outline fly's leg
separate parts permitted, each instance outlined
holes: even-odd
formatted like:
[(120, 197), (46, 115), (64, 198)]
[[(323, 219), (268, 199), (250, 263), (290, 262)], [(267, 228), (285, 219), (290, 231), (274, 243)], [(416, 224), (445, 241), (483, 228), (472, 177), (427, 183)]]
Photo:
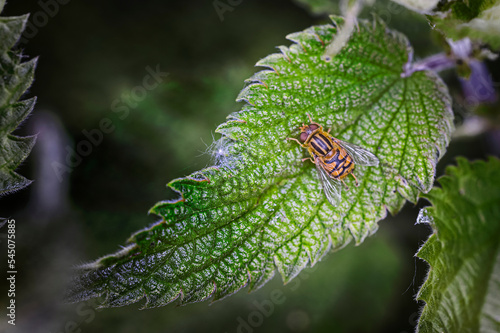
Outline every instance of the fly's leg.
[[(307, 148), (307, 145), (303, 144), (298, 140), (294, 138), (286, 138), (286, 140), (292, 140), (297, 142), (301, 147), (306, 148)], [(309, 158), (304, 158), (303, 157), (302, 162), (306, 162), (305, 161), (309, 160), (314, 164), (316, 164), (316, 161), (311, 157), (307, 157)]]
[(321, 128), (323, 127), (319, 124), (315, 122), (313, 122), (311, 117), (310, 114), (307, 114), (308, 117), (310, 121), (310, 124), (312, 124), (316, 125)]
[[(286, 138), (286, 140), (292, 140), (297, 142), (301, 147), (306, 148), (307, 148), (307, 145), (301, 143), (301, 142), (294, 138)], [(310, 160), (311, 162), (315, 164), (316, 162), (310, 157), (306, 158), (303, 158), (302, 161), (303, 162), (307, 161), (305, 160)]]
[(356, 181), (356, 185), (354, 186), (358, 187), (359, 185), (358, 181), (354, 174), (355, 173), (351, 173), (351, 174), (355, 180)]
[(349, 189), (349, 188), (345, 183), (343, 179), (340, 179), (346, 190), (347, 192)]
[(298, 140), (294, 138), (286, 138), (286, 140), (292, 140), (297, 142), (301, 147), (306, 148), (307, 148), (307, 146), (303, 144)]
[(306, 162), (304, 161), (309, 160), (313, 163), (315, 163), (315, 161), (310, 157), (306, 158), (304, 158), (303, 157), (302, 162)]

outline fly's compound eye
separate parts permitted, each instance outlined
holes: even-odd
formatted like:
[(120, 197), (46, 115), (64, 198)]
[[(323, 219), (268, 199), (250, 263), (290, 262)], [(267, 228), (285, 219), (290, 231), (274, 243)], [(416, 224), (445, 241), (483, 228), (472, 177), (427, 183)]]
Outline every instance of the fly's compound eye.
[(309, 128), (312, 132), (313, 131), (319, 128), (317, 125), (311, 124), (310, 126), (309, 124)]
[(305, 132), (302, 132), (300, 136), (300, 140), (301, 142), (305, 142), (308, 136), (309, 135)]

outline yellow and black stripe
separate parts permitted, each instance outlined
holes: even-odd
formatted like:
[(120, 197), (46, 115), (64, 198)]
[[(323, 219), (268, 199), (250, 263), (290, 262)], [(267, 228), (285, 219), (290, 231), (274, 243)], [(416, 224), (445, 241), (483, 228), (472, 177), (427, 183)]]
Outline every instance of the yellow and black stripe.
[(311, 138), (309, 142), (309, 143), (314, 150), (316, 150), (318, 156), (325, 156), (332, 151), (334, 147), (333, 146), (330, 140), (324, 135), (320, 132), (316, 132)]
[(309, 145), (313, 157), (321, 160), (323, 169), (328, 173), (331, 178), (340, 179), (344, 178), (351, 173), (354, 168), (354, 164), (352, 159), (346, 151), (329, 138), (329, 134), (320, 130), (311, 135), (310, 139), (305, 143)]
[(331, 170), (329, 171), (329, 175), (337, 179), (341, 179), (347, 176), (352, 170), (354, 166), (352, 160), (349, 155), (344, 155), (344, 158), (339, 158), (340, 150), (338, 150), (332, 158), (328, 160), (324, 159), (324, 163), (329, 166), (328, 168), (329, 170), (331, 166)]

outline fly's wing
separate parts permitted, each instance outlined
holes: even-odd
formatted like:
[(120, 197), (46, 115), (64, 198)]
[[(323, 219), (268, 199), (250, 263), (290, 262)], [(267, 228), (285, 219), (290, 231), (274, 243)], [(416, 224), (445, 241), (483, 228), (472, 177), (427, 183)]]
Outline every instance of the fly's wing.
[(366, 166), (378, 166), (379, 160), (374, 154), (363, 148), (359, 146), (336, 139), (335, 140), (341, 147), (345, 149), (352, 158), (355, 164)]
[(329, 202), (334, 206), (335, 206), (340, 202), (341, 198), (341, 185), (339, 181), (332, 179), (319, 163), (315, 163), (321, 183), (325, 194)]

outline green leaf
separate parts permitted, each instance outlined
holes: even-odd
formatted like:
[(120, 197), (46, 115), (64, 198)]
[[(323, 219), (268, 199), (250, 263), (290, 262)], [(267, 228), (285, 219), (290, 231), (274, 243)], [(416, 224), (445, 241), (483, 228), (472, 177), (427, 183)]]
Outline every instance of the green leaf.
[(457, 167), (447, 167), (446, 175), (438, 179), (442, 188), (434, 188), (427, 194), (423, 196), (431, 202), (432, 206), (422, 209), (419, 220), (431, 222), (434, 232), (417, 254), (421, 258), (427, 261), (431, 267), (428, 277), (416, 298), (426, 301), (418, 326), (418, 332), (500, 332), (500, 171), (500, 160), (492, 157), (487, 162), (481, 161), (471, 162), (459, 157)]
[[(68, 295), (70, 302), (103, 295), (108, 296), (102, 306), (120, 306), (138, 301), (146, 297), (145, 307), (161, 306), (179, 298), (181, 303), (200, 301), (211, 297), (216, 301), (248, 285), (250, 290), (255, 290), (272, 278), (277, 270), (286, 284), (307, 265), (314, 266), (329, 250), (341, 248), (353, 240), (358, 244), (377, 230), (377, 221), (400, 210), (406, 199), (415, 201), (419, 191), (429, 191), (433, 183), (436, 162), (444, 152), (452, 130), (452, 114), (447, 89), (436, 74), (429, 72), (416, 72), (409, 76), (403, 75), (412, 51), (403, 35), (389, 30), (382, 22), (360, 21), (346, 46), (329, 63), (322, 60), (325, 49), (337, 33), (336, 24), (343, 24), (339, 17), (334, 25), (317, 26), (286, 36), (295, 43), (288, 47), (280, 46), (281, 53), (269, 55), (256, 64), (267, 68), (248, 79), (248, 84), (240, 93), (238, 100), (247, 102), (241, 111), (234, 113), (217, 130), (223, 137), (215, 143), (216, 165), (169, 183), (170, 187), (181, 194), (180, 200), (157, 203), (150, 211), (161, 217), (161, 221), (133, 235), (125, 249), (81, 268)], [(296, 143), (285, 139), (299, 135), (298, 126), (308, 121), (307, 112), (317, 122), (326, 126), (339, 139), (359, 145), (377, 155), (380, 161), (379, 167), (356, 167), (360, 185), (356, 188), (352, 179), (345, 180), (352, 189), (343, 192), (341, 202), (335, 208), (326, 200), (312, 162), (300, 162), (308, 153)]]
[[(35, 105), (35, 98), (21, 101), (19, 100), (30, 86), (32, 82), (37, 59), (22, 63), (19, 55), (10, 50), (20, 37), (24, 29), (28, 15), (17, 17), (0, 17), (0, 24), (0, 196), (15, 191), (28, 185), (32, 182), (14, 171), (27, 156), (35, 143), (36, 136), (22, 137), (16, 136), (11, 134), (30, 113)], [(4, 0), (0, 4), (0, 12), (3, 7)]]
[(484, 0), (466, 1), (463, 0), (459, 1), (445, 1), (441, 2), (436, 11), (429, 17), (433, 25), (439, 30), (443, 32), (445, 36), (454, 40), (458, 40), (466, 37), (480, 42), (489, 44), (492, 48), (496, 50), (500, 49), (500, 0)]

